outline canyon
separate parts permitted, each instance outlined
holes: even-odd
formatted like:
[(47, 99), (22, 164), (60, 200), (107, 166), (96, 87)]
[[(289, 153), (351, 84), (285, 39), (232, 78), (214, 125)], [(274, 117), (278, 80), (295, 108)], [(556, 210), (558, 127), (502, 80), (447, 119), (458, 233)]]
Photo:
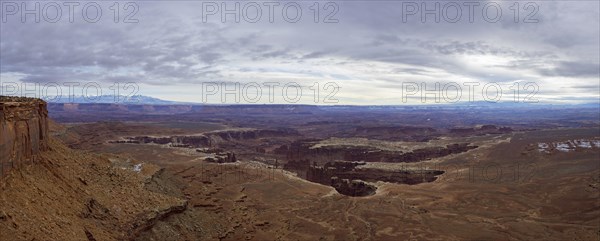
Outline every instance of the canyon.
[(567, 239), (592, 240), (598, 237), (600, 170), (598, 163), (600, 135), (596, 109), (566, 110), (550, 115), (548, 110), (478, 110), (476, 115), (468, 108), (314, 106), (276, 105), (221, 106), (106, 104), (49, 104), (33, 99), (2, 97), (2, 140), (0, 147), (5, 168), (0, 183), (0, 240), (392, 240), (562, 240)]

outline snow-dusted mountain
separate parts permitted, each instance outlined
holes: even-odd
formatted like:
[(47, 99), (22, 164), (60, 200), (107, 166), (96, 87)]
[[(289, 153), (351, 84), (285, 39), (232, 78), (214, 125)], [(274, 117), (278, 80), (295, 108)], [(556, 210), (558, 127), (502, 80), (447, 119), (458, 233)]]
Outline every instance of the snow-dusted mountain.
[(77, 96), (57, 98), (50, 98), (44, 99), (50, 103), (99, 103), (122, 104), (136, 104), (159, 105), (187, 104), (190, 103), (179, 102), (164, 100), (152, 97), (140, 95), (129, 96), (115, 95), (104, 95), (100, 96), (90, 96), (92, 97)]

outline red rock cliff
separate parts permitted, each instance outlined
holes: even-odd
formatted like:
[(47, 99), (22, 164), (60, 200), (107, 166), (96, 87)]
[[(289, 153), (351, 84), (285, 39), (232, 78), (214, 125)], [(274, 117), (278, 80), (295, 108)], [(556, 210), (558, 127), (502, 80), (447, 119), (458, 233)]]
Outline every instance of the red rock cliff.
[(41, 152), (48, 149), (48, 120), (47, 103), (41, 100), (29, 98), (0, 96), (0, 177), (4, 176), (10, 169), (21, 166), (28, 163), (34, 163)]

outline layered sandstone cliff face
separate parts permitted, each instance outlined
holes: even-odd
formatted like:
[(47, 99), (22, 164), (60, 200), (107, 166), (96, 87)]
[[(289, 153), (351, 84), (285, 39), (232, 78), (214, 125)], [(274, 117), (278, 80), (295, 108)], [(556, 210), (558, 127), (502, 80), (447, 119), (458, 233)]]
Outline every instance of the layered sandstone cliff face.
[[(102, 155), (69, 149), (48, 134), (60, 129), (49, 121), (45, 102), (37, 99), (10, 97), (0, 97), (0, 163), (4, 172), (0, 179), (0, 241), (27, 240), (134, 240), (143, 232), (162, 220), (187, 208), (187, 201), (178, 193), (168, 193), (162, 190), (177, 190), (177, 184), (161, 178), (162, 169), (154, 165), (116, 156), (111, 160)], [(25, 165), (36, 161), (35, 165)]]
[(46, 106), (46, 102), (36, 99), (17, 97), (10, 97), (0, 96), (0, 175), (4, 175), (12, 168), (21, 166), (24, 164), (33, 162), (39, 157), (39, 153), (48, 149), (48, 114)]

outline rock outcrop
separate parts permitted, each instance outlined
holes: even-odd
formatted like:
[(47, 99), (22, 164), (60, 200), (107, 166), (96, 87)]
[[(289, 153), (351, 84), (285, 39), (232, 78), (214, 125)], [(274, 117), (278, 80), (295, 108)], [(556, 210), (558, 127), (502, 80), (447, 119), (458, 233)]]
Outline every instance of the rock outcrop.
[(436, 129), (430, 127), (410, 126), (357, 126), (354, 132), (351, 133), (349, 137), (361, 137), (365, 138), (383, 140), (406, 141), (413, 141), (426, 142), (440, 135)]
[(331, 186), (335, 188), (338, 193), (348, 196), (358, 197), (363, 196), (367, 196), (375, 194), (377, 188), (376, 187), (365, 182), (361, 180), (357, 180), (341, 179), (337, 177), (331, 177)]
[(48, 149), (48, 120), (47, 103), (41, 100), (29, 98), (0, 96), (0, 177), (3, 176), (13, 168), (21, 166), (24, 164), (35, 162), (41, 152)]
[(366, 164), (365, 162), (354, 162), (336, 161), (328, 162), (321, 166), (315, 162), (311, 163), (308, 159), (299, 161), (289, 161), (284, 165), (284, 169), (290, 171), (297, 173), (299, 177), (303, 178), (309, 181), (334, 187), (338, 193), (349, 196), (366, 196), (373, 195), (377, 189), (375, 186), (370, 184), (380, 181), (394, 183), (413, 185), (437, 180), (437, 176), (443, 174), (445, 171), (438, 170), (414, 169), (390, 170), (367, 168), (356, 168)]
[(481, 136), (491, 134), (501, 134), (510, 133), (514, 131), (512, 128), (508, 127), (500, 127), (493, 125), (481, 125), (483, 126), (468, 128), (453, 128), (449, 130), (449, 133), (456, 136)]
[(159, 221), (181, 212), (187, 208), (187, 201), (180, 195), (167, 193), (166, 190), (173, 190), (178, 187), (159, 176), (160, 168), (148, 163), (134, 165), (130, 163), (117, 160), (111, 161), (93, 153), (69, 149), (54, 139), (49, 138), (49, 151), (40, 152), (38, 163), (26, 167), (12, 170), (11, 174), (4, 177), (0, 185), (0, 240), (136, 240), (140, 234), (149, 229)]
[(213, 155), (204, 159), (204, 160), (208, 162), (219, 163), (233, 163), (237, 161), (237, 159), (234, 152), (227, 152), (225, 153), (216, 153)]
[(299, 135), (296, 130), (283, 128), (279, 129), (238, 129), (214, 131), (200, 134), (190, 135), (162, 136), (144, 136), (126, 137), (120, 140), (108, 141), (111, 143), (122, 143), (145, 144), (153, 143), (154, 144), (166, 145), (168, 144), (173, 147), (196, 148), (214, 147), (221, 143), (230, 142), (253, 140), (264, 138)]
[(373, 162), (403, 162), (407, 163), (424, 161), (429, 159), (443, 157), (448, 155), (460, 153), (468, 151), (478, 147), (467, 143), (457, 143), (444, 146), (437, 146), (421, 148), (408, 152), (385, 150), (369, 146), (335, 145), (315, 147), (314, 146), (318, 141), (313, 140), (295, 141), (289, 145), (283, 145), (277, 148), (273, 152), (274, 154), (283, 155), (289, 160), (300, 160), (309, 159), (315, 161), (327, 162), (333, 160), (341, 160), (354, 162), (358, 161)]
[[(112, 162), (94, 154), (70, 150), (49, 135), (49, 122), (46, 102), (38, 99), (0, 96), (0, 175), (0, 240), (133, 240), (143, 231), (152, 227), (157, 221), (187, 209), (187, 201), (179, 196), (172, 196), (147, 190), (143, 181), (154, 175), (152, 170), (160, 170), (150, 164), (144, 165), (143, 170), (132, 167), (123, 168), (114, 166)], [(22, 168), (12, 169), (34, 162), (37, 164)]]

